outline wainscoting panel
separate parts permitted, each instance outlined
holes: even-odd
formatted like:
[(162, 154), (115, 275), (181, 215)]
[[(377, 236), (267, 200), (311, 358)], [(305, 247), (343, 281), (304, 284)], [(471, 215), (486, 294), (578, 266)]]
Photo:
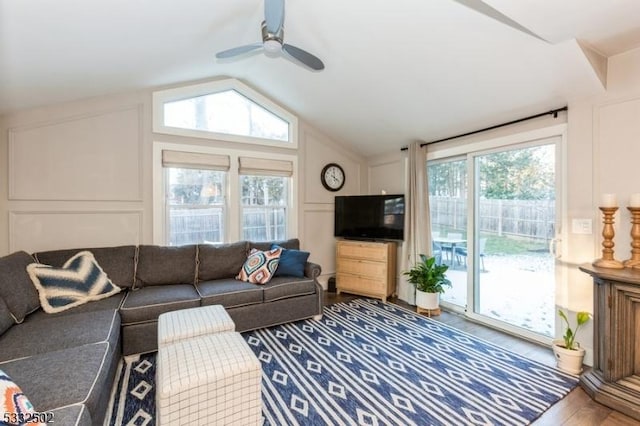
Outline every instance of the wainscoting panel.
[(66, 248), (73, 248), (94, 247), (139, 244), (142, 238), (142, 226), (143, 212), (139, 210), (122, 211), (61, 211), (57, 212), (45, 211), (14, 211), (9, 213), (9, 239), (10, 253), (21, 249), (30, 252)]
[(335, 253), (335, 239), (333, 235), (334, 229), (334, 214), (333, 209), (327, 210), (315, 209), (304, 211), (304, 230), (303, 241), (306, 243), (303, 249), (310, 252), (310, 261), (319, 264), (322, 268), (321, 278), (323, 276), (322, 282), (326, 281), (328, 275), (334, 275), (336, 270)]
[(19, 127), (9, 129), (9, 200), (39, 200), (138, 201), (142, 199), (142, 105), (135, 105), (116, 110), (73, 117), (65, 120)]

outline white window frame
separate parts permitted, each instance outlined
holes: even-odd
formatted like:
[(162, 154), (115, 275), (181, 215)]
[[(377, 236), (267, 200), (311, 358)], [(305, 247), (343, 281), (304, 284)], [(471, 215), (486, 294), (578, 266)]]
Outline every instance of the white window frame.
[[(242, 240), (241, 217), (241, 193), (239, 167), (239, 157), (255, 157), (257, 152), (247, 150), (218, 148), (198, 145), (191, 145), (161, 142), (154, 142), (152, 155), (153, 159), (153, 243), (157, 245), (166, 245), (167, 232), (166, 227), (167, 220), (166, 205), (166, 176), (162, 161), (162, 150), (168, 150), (208, 154), (229, 155), (231, 166), (226, 179), (225, 227), (224, 231), (225, 243)], [(289, 161), (293, 163), (293, 173), (290, 179), (289, 186), (287, 212), (287, 239), (297, 235), (298, 227), (298, 213), (296, 196), (298, 185), (298, 160), (296, 155), (260, 152), (260, 158)]]
[[(157, 133), (198, 138), (221, 140), (239, 143), (246, 143), (294, 149), (298, 149), (298, 120), (296, 116), (282, 107), (243, 83), (235, 79), (224, 79), (215, 81), (185, 86), (152, 92), (153, 104), (153, 132)], [(227, 91), (234, 90), (289, 124), (288, 139), (287, 141), (224, 133), (202, 130), (181, 128), (164, 125), (164, 103), (171, 102)]]

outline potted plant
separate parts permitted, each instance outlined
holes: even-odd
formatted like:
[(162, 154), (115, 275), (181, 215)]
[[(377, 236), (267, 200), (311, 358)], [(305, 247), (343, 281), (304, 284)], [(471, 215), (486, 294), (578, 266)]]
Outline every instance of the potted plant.
[(572, 330), (568, 317), (562, 309), (557, 312), (566, 325), (565, 331), (562, 339), (557, 339), (553, 341), (553, 349), (557, 362), (557, 368), (571, 374), (580, 374), (582, 371), (582, 367), (585, 351), (575, 339), (578, 332), (581, 326), (588, 322), (591, 317), (590, 313), (583, 311), (576, 313), (576, 327)]
[(451, 287), (451, 282), (446, 277), (445, 273), (448, 269), (447, 265), (437, 263), (435, 257), (429, 257), (420, 253), (420, 262), (416, 263), (413, 268), (402, 274), (408, 277), (408, 282), (414, 285), (416, 289), (416, 304), (419, 308), (433, 310), (439, 308), (439, 294), (444, 292), (446, 287)]

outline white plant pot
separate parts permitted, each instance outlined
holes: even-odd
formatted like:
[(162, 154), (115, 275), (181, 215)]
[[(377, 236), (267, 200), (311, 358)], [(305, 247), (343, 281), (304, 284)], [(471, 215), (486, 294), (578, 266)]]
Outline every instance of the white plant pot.
[(564, 340), (560, 339), (553, 340), (553, 350), (557, 363), (557, 368), (564, 372), (576, 375), (580, 374), (582, 371), (583, 359), (586, 351), (578, 346), (578, 349), (574, 350), (569, 350), (564, 347)]
[(416, 305), (423, 309), (429, 309), (431, 310), (439, 308), (439, 293), (433, 293), (423, 292), (416, 289)]

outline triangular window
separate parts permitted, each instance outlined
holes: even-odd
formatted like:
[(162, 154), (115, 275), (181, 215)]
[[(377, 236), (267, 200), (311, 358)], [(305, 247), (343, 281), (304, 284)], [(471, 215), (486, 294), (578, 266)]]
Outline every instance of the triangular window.
[(297, 118), (263, 96), (236, 80), (224, 80), (214, 82), (154, 92), (154, 132), (242, 142), (296, 147)]

